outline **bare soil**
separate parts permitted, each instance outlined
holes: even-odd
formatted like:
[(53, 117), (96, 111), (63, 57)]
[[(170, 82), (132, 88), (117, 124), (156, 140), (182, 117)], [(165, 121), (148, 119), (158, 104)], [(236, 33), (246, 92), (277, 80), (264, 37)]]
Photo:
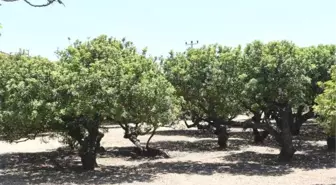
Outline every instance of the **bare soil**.
[[(0, 184), (11, 185), (38, 184), (90, 184), (101, 185), (105, 184), (168, 185), (217, 185), (221, 184), (228, 185), (246, 184), (259, 185), (315, 185), (322, 184), (327, 185), (336, 184), (335, 152), (326, 151), (326, 142), (320, 128), (313, 125), (304, 126), (303, 130), (308, 130), (301, 135), (302, 142), (297, 146), (298, 151), (295, 155), (292, 163), (285, 165), (277, 163), (277, 157), (279, 150), (272, 138), (268, 138), (263, 145), (256, 146), (252, 143), (253, 137), (250, 130), (244, 131), (238, 127), (230, 130), (229, 148), (225, 150), (218, 150), (215, 136), (205, 131), (184, 128), (182, 124), (172, 128), (161, 128), (153, 138), (150, 146), (164, 150), (172, 157), (168, 159), (135, 159), (131, 157), (132, 143), (123, 138), (123, 130), (116, 126), (109, 126), (109, 131), (102, 140), (102, 145), (107, 151), (99, 156), (98, 160), (99, 168), (92, 172), (81, 172), (79, 158), (69, 151), (58, 148), (63, 146), (56, 140), (43, 138), (49, 142), (44, 143), (41, 138), (17, 144), (11, 144), (0, 142)], [(145, 143), (149, 136), (140, 136), (141, 141)]]

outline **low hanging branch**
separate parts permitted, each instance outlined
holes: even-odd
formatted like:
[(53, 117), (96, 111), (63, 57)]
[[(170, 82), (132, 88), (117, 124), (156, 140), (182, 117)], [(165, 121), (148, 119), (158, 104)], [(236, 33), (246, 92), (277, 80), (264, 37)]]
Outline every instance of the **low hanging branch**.
[[(44, 4), (34, 4), (27, 0), (23, 0), (24, 2), (33, 7), (46, 7), (56, 2), (58, 2), (58, 3), (63, 5), (64, 6), (65, 6), (63, 2), (60, 0), (46, 0), (48, 1)], [(8, 2), (15, 2), (20, 0), (3, 0), (1, 1)]]

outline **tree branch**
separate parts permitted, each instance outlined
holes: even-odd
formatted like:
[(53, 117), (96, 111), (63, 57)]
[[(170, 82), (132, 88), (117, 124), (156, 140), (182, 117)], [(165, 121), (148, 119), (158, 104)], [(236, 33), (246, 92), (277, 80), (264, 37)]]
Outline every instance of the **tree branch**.
[(188, 125), (187, 121), (185, 119), (183, 120), (187, 128), (191, 128), (197, 126), (197, 123), (193, 123), (192, 125)]
[(32, 136), (31, 137), (27, 137), (26, 139), (19, 141), (12, 141), (15, 143), (19, 143), (24, 142), (30, 140), (35, 139), (38, 134), (38, 132), (36, 133)]
[[(64, 6), (65, 6), (63, 2), (60, 0), (47, 0), (48, 2), (44, 4), (34, 4), (27, 0), (24, 0), (24, 2), (33, 7), (46, 7), (56, 2), (57, 1), (58, 3), (63, 5)], [(20, 0), (3, 0), (1, 1), (8, 2), (15, 2)]]
[(308, 112), (304, 114), (303, 114), (302, 118), (303, 117), (304, 122), (305, 122), (309, 119), (314, 117), (314, 111), (312, 107), (310, 107)]
[(157, 127), (154, 127), (154, 128), (151, 135), (150, 136), (147, 141), (146, 146), (147, 151), (149, 148), (149, 143), (153, 136), (154, 136), (157, 129)]
[(140, 129), (137, 129), (138, 136), (139, 135), (145, 135), (149, 133), (152, 129), (153, 128), (149, 128), (144, 131), (142, 133)]

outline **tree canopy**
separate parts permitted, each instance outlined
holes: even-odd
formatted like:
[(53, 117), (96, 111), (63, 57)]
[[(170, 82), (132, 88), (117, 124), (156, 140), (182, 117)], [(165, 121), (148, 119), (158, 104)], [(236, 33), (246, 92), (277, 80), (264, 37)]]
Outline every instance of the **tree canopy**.
[(55, 64), (48, 61), (47, 59), (39, 57), (30, 57), (23, 55), (10, 56), (6, 55), (0, 55), (0, 74), (1, 78), (0, 83), (0, 132), (4, 139), (12, 142), (18, 139), (28, 137), (41, 133), (49, 131), (48, 127), (56, 118), (54, 114), (55, 112), (55, 103), (53, 95), (52, 82), (50, 79), (52, 78), (51, 72), (55, 69)]
[[(59, 61), (53, 62), (41, 57), (32, 57), (21, 53), (13, 55), (0, 54), (0, 136), (4, 141), (15, 142), (23, 138), (32, 139), (40, 133), (50, 132), (78, 150), (84, 169), (91, 170), (97, 166), (96, 157), (101, 149), (100, 142), (104, 136), (103, 123), (118, 124), (124, 131), (124, 138), (130, 140), (135, 146), (137, 155), (167, 155), (162, 151), (149, 147), (149, 143), (159, 127), (168, 126), (183, 119), (188, 127), (207, 128), (217, 135), (219, 148), (227, 148), (230, 132), (228, 128), (234, 125), (252, 128), (255, 140), (261, 141), (269, 135), (273, 136), (280, 147), (279, 160), (290, 161), (296, 150), (293, 138), (300, 133), (301, 125), (317, 113), (322, 124), (326, 128), (329, 135), (333, 135), (335, 126), (335, 66), (328, 72), (330, 67), (334, 64), (336, 47), (332, 45), (322, 45), (311, 47), (300, 47), (289, 41), (275, 41), (264, 43), (257, 41), (248, 44), (243, 50), (241, 46), (229, 47), (217, 44), (188, 49), (184, 52), (170, 52), (170, 56), (162, 59), (162, 63), (157, 63), (155, 58), (146, 56), (147, 48), (139, 52), (132, 42), (102, 35), (93, 39), (82, 42), (78, 40), (63, 50), (57, 51)], [(236, 116), (243, 114), (252, 115), (252, 118), (242, 122), (235, 121)], [(151, 134), (145, 147), (140, 141), (138, 135)], [(186, 122), (191, 119), (192, 125)], [(263, 130), (261, 135), (259, 129)]]
[[(141, 134), (141, 129), (146, 128), (147, 132), (154, 131), (161, 126), (171, 124), (179, 113), (180, 99), (175, 94), (175, 89), (166, 79), (153, 59), (145, 57), (145, 53), (139, 55), (131, 42), (121, 41), (103, 35), (83, 43), (78, 41), (64, 50), (57, 52), (60, 58), (59, 62), (52, 62), (39, 57), (30, 57), (25, 55), (3, 56), (0, 66), (1, 75), (0, 98), (0, 128), (5, 140), (10, 141), (49, 131), (58, 132), (75, 140), (80, 145), (79, 152), (85, 169), (94, 169), (96, 155), (102, 135), (99, 130), (104, 119), (118, 124), (125, 129), (125, 134), (133, 143), (138, 144), (136, 136)], [(130, 123), (135, 124), (135, 133), (129, 135)]]
[(316, 99), (315, 111), (320, 115), (319, 119), (318, 119), (324, 128), (325, 128), (327, 135), (335, 137), (336, 133), (336, 67), (335, 65), (330, 69), (331, 79), (329, 80), (324, 82), (320, 82), (319, 85), (324, 89), (323, 93), (319, 95)]

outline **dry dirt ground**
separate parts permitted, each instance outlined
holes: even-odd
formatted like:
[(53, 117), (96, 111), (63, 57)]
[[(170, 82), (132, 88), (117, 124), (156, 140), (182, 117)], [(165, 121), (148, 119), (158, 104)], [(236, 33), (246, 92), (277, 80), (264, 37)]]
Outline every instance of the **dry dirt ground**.
[[(224, 151), (218, 151), (214, 135), (206, 132), (184, 128), (180, 126), (173, 128), (161, 128), (153, 138), (151, 146), (163, 149), (170, 155), (170, 159), (132, 159), (130, 153), (132, 145), (129, 141), (123, 138), (123, 132), (118, 126), (111, 126), (103, 139), (102, 144), (107, 150), (105, 154), (99, 155), (98, 162), (100, 167), (95, 172), (81, 172), (78, 167), (79, 163), (78, 157), (68, 154), (63, 150), (56, 150), (63, 145), (52, 139), (47, 143), (43, 143), (41, 138), (17, 144), (8, 144), (0, 141), (0, 184), (12, 185), (35, 184), (92, 184), (100, 185), (104, 184), (169, 185), (236, 185), (240, 184), (271, 185), (315, 185), (322, 184), (327, 185), (336, 184), (335, 153), (326, 151), (326, 143), (323, 135), (315, 134), (318, 128), (314, 126), (305, 126), (311, 128), (301, 136), (302, 142), (291, 164), (287, 165), (278, 164), (276, 160), (279, 150), (274, 144), (273, 139), (268, 139), (263, 146), (252, 145), (252, 134), (248, 131), (244, 131), (240, 128), (231, 129), (229, 148)], [(145, 142), (148, 136), (141, 136), (141, 141)]]

